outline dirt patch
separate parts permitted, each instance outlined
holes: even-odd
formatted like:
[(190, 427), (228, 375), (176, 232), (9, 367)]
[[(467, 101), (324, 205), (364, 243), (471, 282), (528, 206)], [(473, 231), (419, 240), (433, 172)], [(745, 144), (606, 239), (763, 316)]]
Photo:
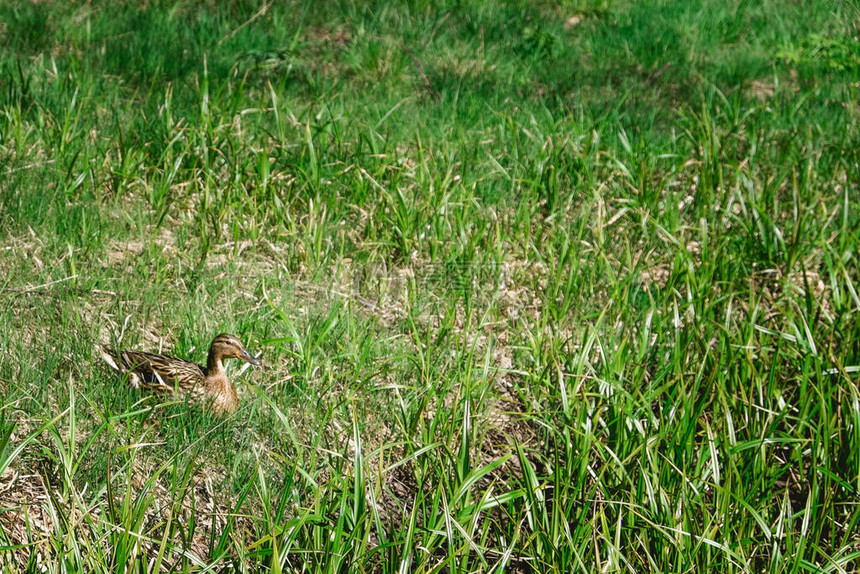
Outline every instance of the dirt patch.
[(764, 101), (772, 98), (775, 93), (775, 86), (772, 81), (754, 80), (750, 84), (748, 91), (753, 98), (759, 101)]
[(565, 30), (571, 31), (579, 25), (585, 18), (585, 16), (581, 14), (577, 14), (569, 17), (565, 20), (564, 25)]
[(176, 239), (172, 230), (167, 226), (156, 227), (152, 226), (145, 231), (147, 236), (152, 238), (145, 241), (141, 239), (125, 240), (111, 239), (107, 245), (106, 258), (103, 262), (104, 267), (123, 267), (125, 263), (124, 271), (131, 271), (131, 262), (149, 256), (144, 252), (152, 246), (160, 250), (163, 254), (173, 256), (177, 255)]

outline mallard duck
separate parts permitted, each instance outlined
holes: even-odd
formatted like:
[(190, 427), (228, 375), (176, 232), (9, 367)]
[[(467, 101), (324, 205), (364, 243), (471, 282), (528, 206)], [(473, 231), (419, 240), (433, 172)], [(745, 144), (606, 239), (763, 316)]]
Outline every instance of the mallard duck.
[(226, 375), (223, 363), (224, 359), (237, 358), (259, 367), (263, 363), (248, 352), (236, 336), (228, 334), (220, 334), (212, 341), (205, 367), (179, 358), (160, 354), (132, 351), (119, 351), (104, 347), (100, 348), (102, 358), (116, 371), (122, 374), (128, 374), (130, 383), (136, 388), (146, 388), (162, 394), (175, 393), (187, 395), (192, 402), (202, 400), (209, 403), (213, 411), (218, 415), (235, 412), (238, 405), (238, 398), (235, 388)]

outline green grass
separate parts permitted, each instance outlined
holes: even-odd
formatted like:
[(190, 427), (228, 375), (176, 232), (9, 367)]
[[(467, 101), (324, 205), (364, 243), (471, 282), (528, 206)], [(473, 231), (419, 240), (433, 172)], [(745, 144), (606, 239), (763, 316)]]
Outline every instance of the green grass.
[[(860, 10), (850, 2), (569, 1), (556, 3), (414, 2), (12, 2), (0, 6), (0, 441), (0, 569), (37, 572), (851, 572), (860, 568), (860, 272), (860, 43)], [(180, 402), (161, 402), (118, 381), (97, 358), (96, 343), (167, 352), (201, 361), (213, 336), (222, 331), (237, 333), (265, 363), (234, 377), (242, 402), (237, 414), (222, 419)]]

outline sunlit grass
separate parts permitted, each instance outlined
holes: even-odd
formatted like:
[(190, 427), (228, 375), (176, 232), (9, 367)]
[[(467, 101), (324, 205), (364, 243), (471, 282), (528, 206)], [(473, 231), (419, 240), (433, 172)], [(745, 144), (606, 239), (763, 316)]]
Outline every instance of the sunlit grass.
[[(92, 572), (286, 572), (856, 571), (858, 558), (856, 497), (860, 484), (860, 304), (857, 257), (860, 196), (857, 33), (860, 15), (850, 4), (749, 2), (381, 3), (68, 3), (15, 1), (0, 12), (0, 206), (0, 560), (5, 571)], [(179, 401), (162, 402), (117, 380), (93, 353), (97, 342), (166, 352), (202, 362), (213, 335), (233, 331), (263, 356), (264, 370), (230, 371), (242, 398), (238, 413), (224, 420)]]

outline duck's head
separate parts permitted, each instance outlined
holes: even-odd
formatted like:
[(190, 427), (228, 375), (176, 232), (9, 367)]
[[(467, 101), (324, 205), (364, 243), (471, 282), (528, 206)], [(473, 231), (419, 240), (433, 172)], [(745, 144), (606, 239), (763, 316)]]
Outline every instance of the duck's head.
[(261, 361), (254, 357), (246, 350), (241, 342), (236, 336), (229, 334), (219, 334), (213, 341), (210, 347), (209, 356), (210, 363), (213, 359), (219, 361), (228, 358), (237, 358), (256, 366), (262, 365)]

